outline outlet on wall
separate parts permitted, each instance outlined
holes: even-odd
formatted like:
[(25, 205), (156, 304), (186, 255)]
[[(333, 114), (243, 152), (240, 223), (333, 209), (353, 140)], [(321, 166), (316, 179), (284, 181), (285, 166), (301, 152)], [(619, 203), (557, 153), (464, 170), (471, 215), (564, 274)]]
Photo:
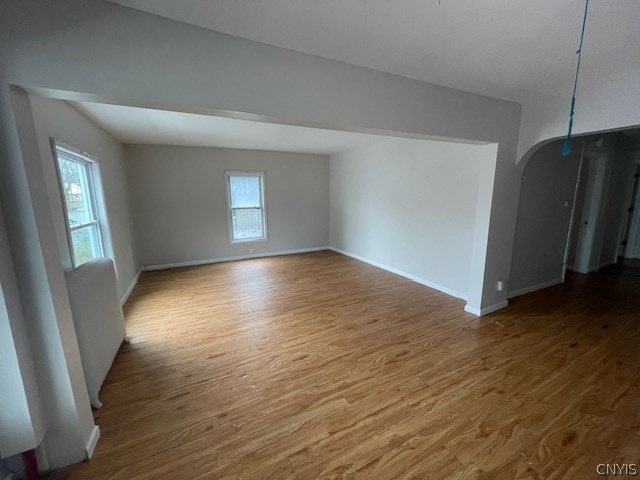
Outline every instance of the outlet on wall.
[(254, 253), (254, 249), (252, 248), (250, 249), (249, 250), (249, 254), (253, 254)]

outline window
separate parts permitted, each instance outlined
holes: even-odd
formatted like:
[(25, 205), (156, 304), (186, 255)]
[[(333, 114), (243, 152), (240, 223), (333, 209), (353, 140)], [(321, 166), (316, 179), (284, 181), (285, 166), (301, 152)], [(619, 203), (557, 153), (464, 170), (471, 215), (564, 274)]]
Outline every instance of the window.
[(254, 241), (267, 241), (265, 198), (265, 172), (225, 172), (229, 214), (229, 234), (231, 243)]
[(97, 162), (89, 157), (86, 152), (82, 152), (62, 142), (53, 141), (53, 147), (57, 165), (60, 186), (65, 210), (71, 255), (74, 267), (81, 265), (87, 261), (98, 257), (109, 256), (111, 248), (107, 248), (106, 240), (108, 236), (106, 225), (100, 218), (104, 219), (104, 206)]

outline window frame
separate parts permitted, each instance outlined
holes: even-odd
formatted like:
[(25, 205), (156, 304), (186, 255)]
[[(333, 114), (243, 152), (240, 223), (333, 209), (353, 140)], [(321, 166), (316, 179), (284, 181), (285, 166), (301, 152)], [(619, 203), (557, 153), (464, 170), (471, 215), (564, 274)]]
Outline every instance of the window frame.
[[(227, 211), (228, 237), (230, 245), (237, 244), (268, 242), (268, 228), (266, 194), (266, 171), (225, 171), (225, 185), (227, 201)], [(231, 189), (230, 185), (231, 177), (237, 176), (259, 177), (261, 206), (262, 214), (262, 222), (263, 236), (259, 238), (239, 239), (234, 239), (232, 206), (231, 201)]]
[[(76, 257), (73, 242), (73, 233), (86, 228), (95, 227), (97, 234), (99, 256), (93, 258), (109, 257), (113, 259), (110, 231), (107, 218), (99, 161), (97, 157), (66, 142), (51, 137), (51, 145), (53, 153), (57, 180), (63, 209), (68, 248), (73, 268), (79, 267)], [(60, 166), (59, 150), (63, 152), (68, 159), (83, 166), (88, 189), (88, 201), (92, 212), (92, 220), (78, 225), (70, 226), (69, 213)]]

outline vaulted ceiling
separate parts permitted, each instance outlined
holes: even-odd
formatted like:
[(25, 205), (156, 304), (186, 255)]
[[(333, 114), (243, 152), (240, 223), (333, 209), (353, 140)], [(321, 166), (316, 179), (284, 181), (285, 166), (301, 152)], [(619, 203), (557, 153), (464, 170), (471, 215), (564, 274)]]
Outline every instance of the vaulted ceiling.
[[(521, 101), (540, 94), (570, 93), (575, 70), (576, 54), (585, 0), (265, 0), (111, 0), (116, 3), (224, 33), (449, 87), (510, 100)], [(591, 0), (584, 47), (581, 83), (585, 84), (605, 82), (640, 67), (640, 0)]]

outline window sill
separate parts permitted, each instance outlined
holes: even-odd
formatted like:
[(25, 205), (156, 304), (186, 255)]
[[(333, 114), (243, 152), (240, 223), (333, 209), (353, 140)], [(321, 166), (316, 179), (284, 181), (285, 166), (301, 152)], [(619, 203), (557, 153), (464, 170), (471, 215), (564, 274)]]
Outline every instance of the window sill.
[(255, 243), (261, 243), (268, 242), (268, 238), (258, 238), (260, 239), (233, 240), (229, 241), (230, 245), (240, 244)]

